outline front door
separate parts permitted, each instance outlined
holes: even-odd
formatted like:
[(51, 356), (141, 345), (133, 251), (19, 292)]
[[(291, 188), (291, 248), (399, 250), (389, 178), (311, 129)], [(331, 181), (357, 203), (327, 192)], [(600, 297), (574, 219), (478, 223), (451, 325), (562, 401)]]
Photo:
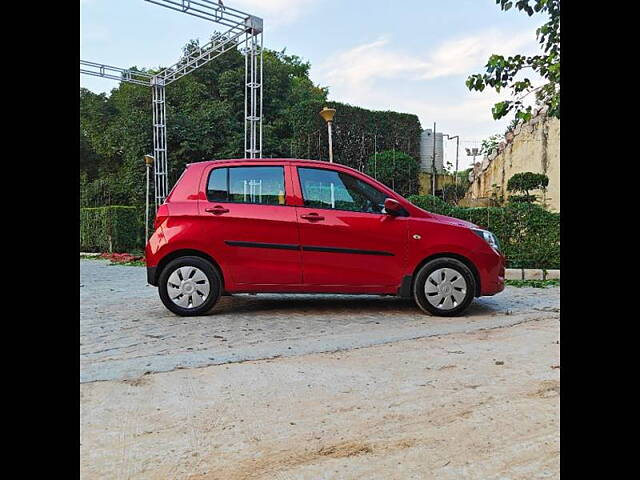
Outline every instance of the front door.
[(408, 217), (394, 217), (383, 213), (385, 194), (366, 182), (349, 174), (328, 169), (297, 167), (305, 207), (296, 207), (302, 251), (304, 283), (315, 285), (380, 286), (396, 286), (401, 283), (406, 256), (408, 228)]
[(267, 166), (217, 167), (210, 171), (207, 183), (207, 200), (200, 203), (200, 216), (205, 219), (204, 225), (207, 233), (215, 244), (212, 248), (223, 269), (230, 273), (235, 284), (297, 284), (302, 283), (301, 256), (295, 207), (286, 206), (284, 167), (279, 165)]

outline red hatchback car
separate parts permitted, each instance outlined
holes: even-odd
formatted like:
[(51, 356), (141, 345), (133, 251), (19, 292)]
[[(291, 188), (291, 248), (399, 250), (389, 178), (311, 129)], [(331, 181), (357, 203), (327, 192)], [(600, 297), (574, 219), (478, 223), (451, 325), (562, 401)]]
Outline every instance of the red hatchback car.
[(463, 312), (475, 297), (493, 295), (504, 289), (504, 259), (495, 236), (471, 223), (425, 211), (369, 176), (343, 165), (318, 161), (289, 159), (202, 161), (188, 166), (157, 213), (154, 232), (146, 247), (148, 283), (158, 287), (161, 300), (170, 311), (184, 316), (205, 314), (215, 305), (221, 295), (237, 293), (323, 293), (393, 295), (414, 298), (421, 310), (435, 315), (450, 316)]

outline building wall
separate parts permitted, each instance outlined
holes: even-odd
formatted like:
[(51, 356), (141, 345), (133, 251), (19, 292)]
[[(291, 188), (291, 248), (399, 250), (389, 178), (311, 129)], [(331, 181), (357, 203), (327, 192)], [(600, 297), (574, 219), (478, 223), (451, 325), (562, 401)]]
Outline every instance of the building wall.
[(502, 197), (506, 200), (509, 196), (507, 189), (507, 182), (514, 174), (523, 172), (544, 173), (549, 177), (549, 184), (545, 193), (541, 191), (532, 191), (531, 193), (539, 196), (549, 210), (560, 211), (560, 120), (546, 116), (543, 110), (527, 123), (516, 127), (513, 132), (508, 133), (498, 149), (476, 164), (470, 175), (471, 185), (467, 196), (474, 200), (485, 198), (490, 198), (495, 194)]
[[(432, 194), (432, 174), (425, 172), (419, 172), (419, 194), (421, 195)], [(444, 186), (454, 183), (454, 176), (442, 174), (436, 176), (436, 191), (442, 190)]]

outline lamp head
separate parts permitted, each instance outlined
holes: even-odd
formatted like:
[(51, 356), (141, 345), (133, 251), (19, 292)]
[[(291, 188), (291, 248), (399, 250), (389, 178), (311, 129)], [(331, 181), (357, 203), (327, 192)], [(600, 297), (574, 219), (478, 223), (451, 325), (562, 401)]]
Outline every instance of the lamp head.
[(332, 122), (336, 112), (336, 110), (332, 108), (331, 108), (324, 107), (319, 113), (322, 118), (327, 122)]

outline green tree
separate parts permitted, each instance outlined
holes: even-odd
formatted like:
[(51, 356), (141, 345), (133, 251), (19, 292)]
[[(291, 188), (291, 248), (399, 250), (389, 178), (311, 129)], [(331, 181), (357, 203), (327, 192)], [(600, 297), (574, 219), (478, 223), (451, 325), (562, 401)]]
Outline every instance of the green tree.
[(419, 164), (413, 157), (403, 152), (387, 150), (379, 153), (376, 156), (369, 159), (365, 172), (370, 176), (375, 178), (403, 196), (406, 196), (417, 193), (418, 187), (418, 182)]
[(98, 156), (92, 147), (86, 135), (80, 130), (80, 170), (85, 176), (85, 178), (90, 175), (93, 179), (97, 176), (98, 166)]
[(466, 169), (461, 171), (457, 171), (457, 182), (458, 184), (463, 186), (465, 190), (465, 191), (469, 189), (470, 186), (469, 175), (473, 169), (473, 167), (470, 167)]
[(529, 172), (524, 172), (513, 175), (507, 182), (507, 190), (510, 192), (517, 192), (518, 194), (509, 196), (509, 201), (514, 202), (532, 203), (536, 200), (536, 196), (529, 193), (531, 190), (544, 189), (548, 186), (549, 179), (546, 175)]
[[(328, 89), (314, 84), (309, 77), (310, 64), (299, 57), (282, 51), (264, 50), (263, 157), (328, 159), (327, 127), (318, 113), (324, 105), (336, 108), (338, 113), (334, 122), (334, 154), (336, 161), (363, 170), (368, 159), (374, 152), (393, 149), (406, 151), (418, 162), (421, 127), (416, 115), (393, 112), (375, 112), (349, 105), (327, 101)], [(80, 89), (80, 170), (84, 179), (81, 184), (83, 204), (90, 206), (143, 204), (145, 192), (143, 155), (152, 152), (152, 129), (151, 90), (147, 87), (122, 82), (107, 94), (97, 94), (85, 89)], [(244, 57), (237, 49), (232, 50), (168, 86), (166, 96), (169, 185), (173, 185), (186, 164), (217, 158), (243, 158), (244, 124)], [(198, 41), (189, 41), (183, 50), (187, 53), (199, 47)], [(159, 70), (145, 70), (153, 74)]]
[[(108, 94), (96, 94), (86, 89), (80, 89), (80, 171), (84, 179), (81, 184), (83, 203), (92, 206), (116, 204), (132, 205), (144, 203), (144, 166), (141, 156), (152, 151), (152, 130), (151, 93), (149, 88), (122, 82)], [(186, 164), (216, 158), (238, 158), (243, 156), (244, 116), (244, 58), (238, 50), (231, 50), (224, 55), (168, 86), (166, 99), (169, 176), (170, 185), (176, 180)], [(308, 77), (310, 65), (298, 57), (279, 52), (266, 50), (264, 54), (264, 155), (277, 157), (288, 156), (287, 141), (300, 126), (298, 108), (305, 101), (313, 104), (313, 116), (317, 116), (317, 111), (326, 99), (327, 91), (314, 85)], [(183, 49), (185, 54), (198, 47), (198, 41), (191, 41)]]
[[(525, 106), (523, 100), (527, 95), (534, 93), (537, 104), (547, 106), (549, 115), (560, 119), (560, 0), (495, 0), (502, 10), (506, 11), (514, 7), (530, 16), (537, 14), (548, 16), (548, 21), (536, 30), (536, 37), (543, 50), (542, 54), (531, 56), (516, 55), (507, 57), (500, 55), (491, 55), (485, 67), (486, 71), (482, 74), (474, 74), (468, 77), (466, 84), (470, 90), (482, 91), (489, 86), (499, 92), (503, 89), (510, 89), (512, 95), (516, 99), (502, 101), (495, 104), (492, 109), (493, 119), (499, 119), (514, 111), (516, 119), (529, 120), (532, 115), (531, 106)], [(534, 88), (530, 79), (518, 75), (530, 68), (542, 77), (546, 83)]]

